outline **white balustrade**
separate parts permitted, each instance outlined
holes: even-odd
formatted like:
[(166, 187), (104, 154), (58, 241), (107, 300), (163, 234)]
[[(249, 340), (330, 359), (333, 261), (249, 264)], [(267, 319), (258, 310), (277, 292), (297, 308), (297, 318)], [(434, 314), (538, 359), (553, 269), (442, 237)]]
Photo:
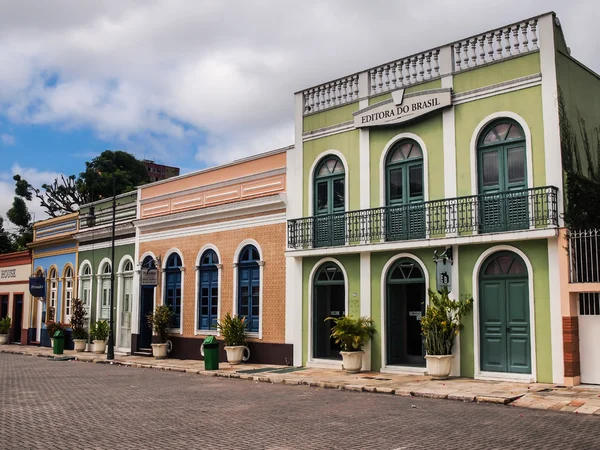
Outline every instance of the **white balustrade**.
[(538, 19), (532, 19), (465, 39), (452, 44), (454, 58), (453, 71), (457, 72), (522, 54), (539, 49), (537, 31)]
[(369, 71), (369, 82), (370, 84), (369, 95), (375, 95), (383, 93), (433, 79), (440, 76), (440, 70), (439, 59), (440, 49), (436, 49), (415, 55), (376, 67)]
[(348, 77), (343, 78), (312, 88), (308, 89), (303, 92), (304, 102), (304, 113), (307, 114), (320, 111), (331, 108), (358, 101), (360, 93), (359, 88), (359, 75), (353, 75)]

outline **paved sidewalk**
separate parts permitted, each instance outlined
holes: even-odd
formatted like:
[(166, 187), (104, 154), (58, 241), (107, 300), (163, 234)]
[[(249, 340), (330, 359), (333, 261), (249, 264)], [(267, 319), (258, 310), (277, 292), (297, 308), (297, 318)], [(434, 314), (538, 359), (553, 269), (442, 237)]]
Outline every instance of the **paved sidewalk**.
[[(362, 372), (358, 374), (348, 374), (342, 370), (291, 367), (253, 364), (231, 365), (227, 363), (220, 363), (220, 369), (216, 371), (204, 371), (204, 361), (171, 359), (159, 360), (149, 357), (126, 355), (115, 355), (115, 360), (111, 362), (106, 360), (106, 356), (87, 352), (77, 352), (66, 350), (63, 356), (80, 361), (177, 371), (216, 377), (235, 378), (272, 383), (294, 385), (305, 385), (322, 388), (347, 390), (361, 392), (372, 392), (403, 396), (413, 396), (474, 402), (494, 403), (538, 409), (543, 409), (600, 415), (600, 387), (579, 386), (571, 388), (539, 383), (530, 384), (511, 382), (482, 381), (465, 378), (453, 378), (446, 380), (432, 380), (429, 376), (394, 374), (383, 374), (379, 372)], [(2, 345), (0, 352), (45, 357), (54, 357), (50, 348), (34, 346)]]

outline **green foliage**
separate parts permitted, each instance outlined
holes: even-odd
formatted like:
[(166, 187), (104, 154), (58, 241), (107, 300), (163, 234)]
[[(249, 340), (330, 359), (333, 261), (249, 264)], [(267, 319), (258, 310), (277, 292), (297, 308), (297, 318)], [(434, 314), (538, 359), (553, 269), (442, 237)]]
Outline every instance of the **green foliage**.
[(0, 320), (0, 334), (8, 334), (11, 324), (11, 318), (7, 316), (1, 319)]
[(64, 326), (62, 323), (53, 321), (49, 321), (47, 322), (46, 323), (46, 328), (51, 339), (57, 331), (64, 331)]
[(331, 333), (331, 337), (341, 346), (341, 351), (360, 351), (366, 342), (372, 338), (376, 332), (376, 330), (372, 319), (365, 317), (354, 318), (351, 316), (343, 316), (338, 318), (331, 317), (325, 318), (326, 322), (330, 320), (334, 322)]
[(161, 344), (167, 341), (168, 334), (168, 330), (171, 320), (173, 314), (172, 307), (165, 305), (160, 305), (155, 308), (154, 312), (147, 316), (148, 324), (158, 336)]
[(94, 201), (113, 196), (113, 182), (116, 195), (134, 190), (140, 185), (148, 182), (148, 171), (144, 163), (129, 153), (122, 151), (116, 151), (106, 150), (90, 162), (85, 163), (86, 167), (85, 171), (81, 173), (78, 180), (79, 184), (78, 188), (81, 195), (88, 201)]
[(425, 341), (425, 347), (428, 355), (451, 355), (456, 336), (463, 327), (461, 320), (463, 316), (471, 311), (473, 303), (473, 299), (451, 301), (447, 288), (440, 293), (429, 289), (429, 303), (424, 317), (421, 318), (421, 328)]
[[(574, 229), (583, 229), (596, 228), (600, 222), (600, 129), (596, 127), (592, 129), (592, 136), (591, 140), (585, 121), (578, 112), (577, 117), (578, 130), (581, 140), (581, 147), (575, 130), (568, 115), (563, 95), (559, 87), (558, 101), (559, 105), (559, 119), (562, 161), (565, 174), (565, 211), (564, 218), (567, 225)], [(583, 155), (585, 164), (582, 160)]]
[(107, 341), (110, 331), (110, 326), (106, 320), (99, 320), (91, 324), (90, 333), (92, 340)]
[(9, 253), (14, 251), (14, 243), (10, 234), (5, 231), (4, 226), (4, 219), (0, 216), (0, 254), (4, 254)]
[(82, 300), (76, 298), (72, 300), (72, 312), (70, 324), (72, 329), (72, 339), (87, 339), (88, 334), (85, 328), (87, 314), (83, 304)]
[(223, 320), (217, 322), (217, 327), (224, 339), (226, 346), (238, 346), (245, 345), (245, 332), (246, 326), (245, 317), (231, 316), (231, 314), (227, 313)]

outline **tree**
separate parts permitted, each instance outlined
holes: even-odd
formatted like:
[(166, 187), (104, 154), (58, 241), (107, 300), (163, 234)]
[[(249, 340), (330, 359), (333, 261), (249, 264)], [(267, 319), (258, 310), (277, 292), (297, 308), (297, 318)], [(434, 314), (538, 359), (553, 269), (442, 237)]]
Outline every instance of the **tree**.
[(32, 200), (32, 195), (29, 189), (30, 185), (17, 174), (12, 178), (16, 181), (15, 194), (11, 208), (6, 213), (8, 219), (18, 228), (18, 232), (13, 237), (13, 250), (21, 250), (25, 249), (27, 244), (33, 240), (33, 230), (32, 217), (27, 207), (26, 200)]
[(9, 233), (6, 232), (4, 228), (4, 219), (0, 216), (0, 254), (4, 254), (12, 252), (14, 249), (14, 244)]
[(19, 176), (15, 174), (16, 187), (15, 191), (18, 196), (31, 201), (34, 195), (39, 200), (47, 215), (51, 217), (56, 217), (77, 211), (81, 205), (113, 196), (113, 191), (116, 195), (133, 190), (139, 185), (146, 183), (148, 179), (147, 169), (144, 163), (127, 152), (106, 150), (91, 161), (85, 163), (86, 169), (77, 176), (73, 175), (66, 177), (62, 175), (54, 180), (52, 184), (43, 184), (41, 189), (37, 189)]

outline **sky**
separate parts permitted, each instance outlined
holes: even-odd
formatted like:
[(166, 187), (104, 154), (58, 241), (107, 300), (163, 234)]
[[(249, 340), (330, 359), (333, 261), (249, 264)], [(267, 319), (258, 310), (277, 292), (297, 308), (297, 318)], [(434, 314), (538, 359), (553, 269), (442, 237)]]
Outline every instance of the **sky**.
[[(600, 13), (598, 0), (544, 1), (539, 0), (469, 1), (464, 0), (415, 2), (380, 0), (295, 0), (201, 0), (94, 0), (3, 0), (0, 5), (0, 215), (10, 207), (14, 186), (12, 176), (18, 172), (36, 187), (61, 175), (79, 174), (86, 162), (106, 149), (129, 151), (138, 157), (180, 167), (184, 173), (293, 143), (293, 92), (382, 63), (553, 10), (560, 19), (572, 56), (600, 73), (600, 30), (596, 23)], [(38, 221), (46, 216), (35, 200), (29, 207)]]

